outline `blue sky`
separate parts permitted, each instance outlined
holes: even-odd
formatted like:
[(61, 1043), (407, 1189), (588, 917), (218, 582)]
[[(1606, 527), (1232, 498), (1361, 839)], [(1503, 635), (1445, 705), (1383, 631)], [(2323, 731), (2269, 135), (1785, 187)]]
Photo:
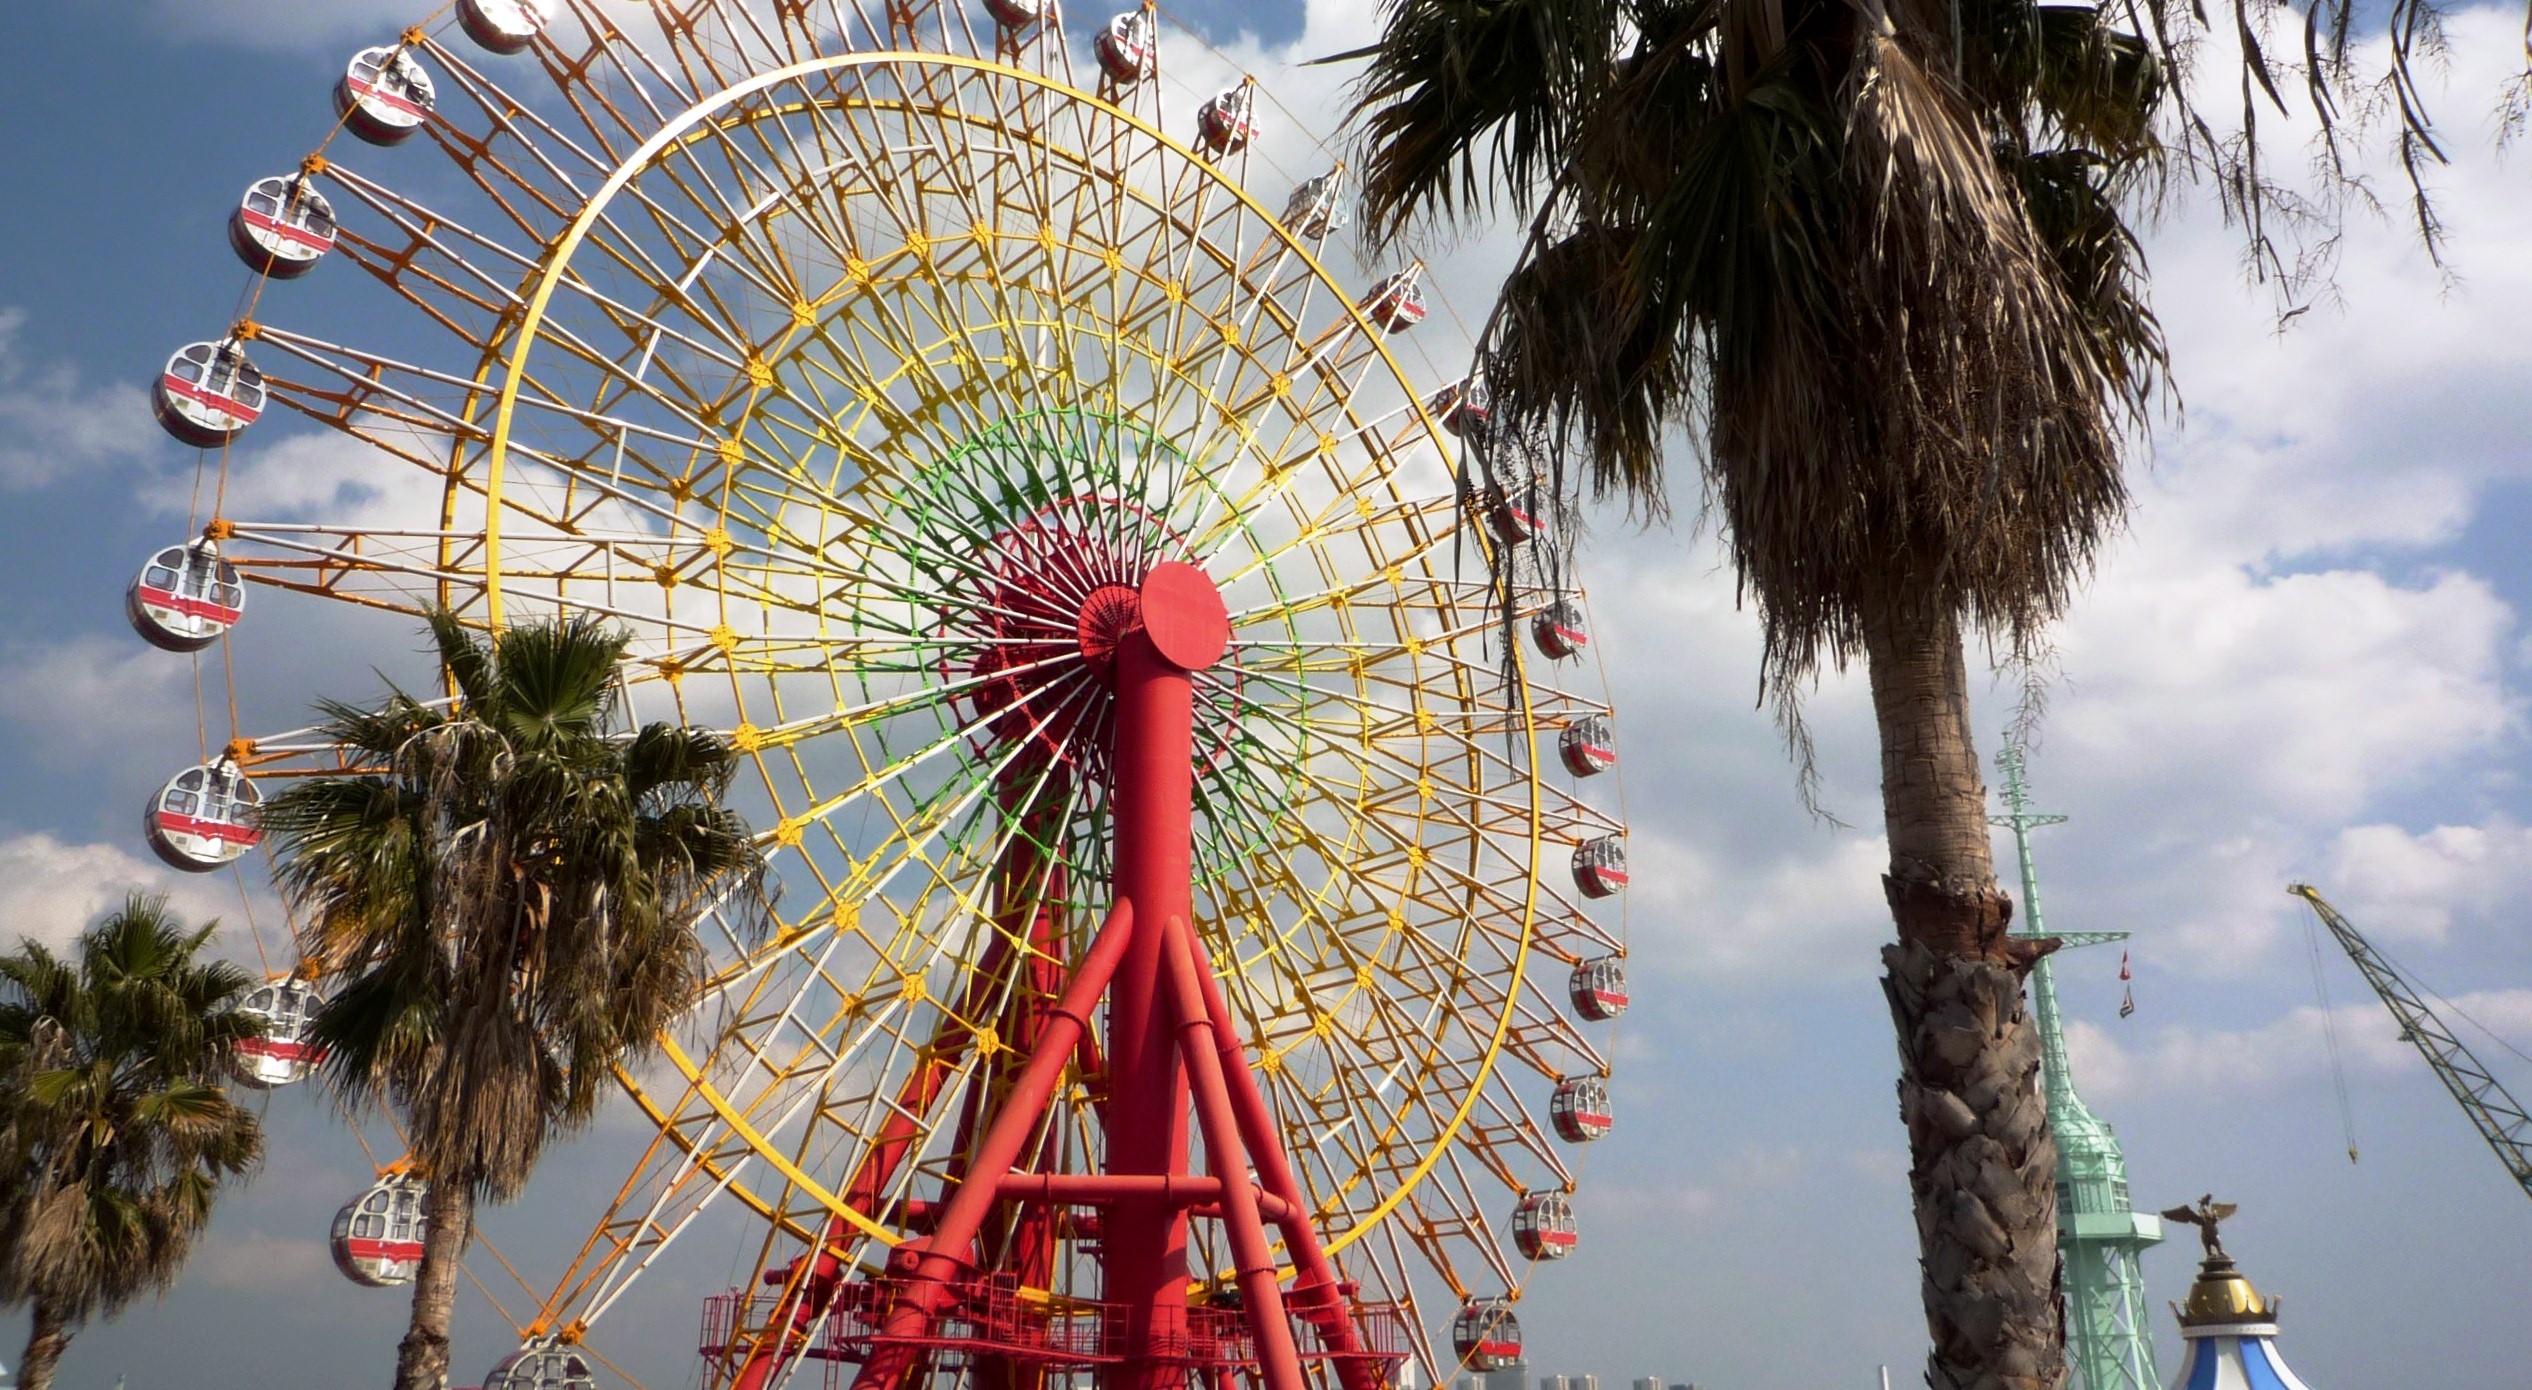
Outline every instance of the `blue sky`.
[[(2461, 16), (2445, 113), (2457, 166), (2438, 175), (2455, 238), (2448, 282), (2397, 228), (2359, 219), (2342, 253), (2341, 294), (2280, 333), (2203, 206), (2174, 207), (2150, 245), (2187, 407), (2137, 467), (2138, 515), (2061, 634), (2050, 711), (2032, 766), (2038, 801), (2075, 819), (2040, 838), (2053, 926), (2133, 930), (2138, 1014), (2118, 1021), (2115, 951), (2072, 954), (2059, 971), (2088, 1097), (2127, 1141), (2138, 1201), (2160, 1207), (2211, 1190), (2245, 1207), (2231, 1245), (2261, 1286), (2285, 1297), (2288, 1354), (2315, 1387), (2514, 1384), (2532, 1351), (2527, 1205), (2338, 957), (2322, 964), (2363, 1161), (2348, 1163), (2293, 877), (2311, 878), (2424, 978), (2520, 1046), (2532, 1046), (2532, 797), (2524, 732), (2531, 505), (2532, 191), (2482, 121), (2520, 21), (2478, 10)], [(1880, 1362), (1909, 1384), (1922, 1340), (1887, 1023), (1876, 983), (1876, 763), (1859, 683), (1832, 679), (1811, 704), (1837, 827), (1806, 817), (1754, 689), (1756, 637), (1708, 538), (1606, 518), (1586, 559), (1624, 739), (1639, 885), (1630, 910), (1639, 1003), (1620, 1033), (1620, 1131), (1590, 1154), (1581, 1254), (1541, 1275), (1523, 1306), (1537, 1370), (1698, 1381), (1713, 1390), (1866, 1385)], [(253, 177), (283, 170), (330, 122), (325, 92), (344, 53), (397, 27), (386, 0), (40, 0), (14, 9), (0, 73), (0, 488), (0, 895), (9, 926), (59, 939), (124, 884), (163, 884), (134, 831), (143, 796), (195, 748), (193, 671), (132, 639), (118, 608), (134, 565), (182, 532), (192, 459), (149, 424), (142, 390), (166, 352), (228, 323), (244, 279), (221, 239), (228, 201)], [(272, 1097), (273, 1156), (257, 1185), (232, 1197), (183, 1287), (76, 1342), (62, 1384), (331, 1386), (385, 1375), (402, 1299), (352, 1288), (324, 1262), (325, 1222), (367, 1179), (361, 1148), (304, 1088)], [(267, 595), (232, 642), (240, 703), (264, 728), (290, 724), (311, 696), (374, 690), (373, 667), (414, 676), (413, 636), (367, 619)], [(1368, 5), (1177, 6), (1296, 111), (1330, 110), (1334, 76), (1287, 65), (1362, 42)], [(566, 1258), (639, 1135), (614, 1119), (553, 1161), (523, 1204), (490, 1217), (494, 1238), (524, 1265)], [(737, 1256), (661, 1291), (637, 1338), (652, 1385), (689, 1383), (693, 1313), (705, 1291), (742, 1273)], [(1506, 258), (1502, 235), (1478, 230), (1433, 249), (1464, 318)], [(472, 1294), (460, 1329), (459, 1378), (480, 1375), (507, 1335)], [(271, 913), (218, 879), (173, 884), (196, 914)], [(2176, 1244), (2147, 1257), (2156, 1306), (2184, 1292), (2192, 1258)], [(290, 475), (285, 422), (255, 441), (274, 486), (357, 487)], [(333, 265), (290, 291), (311, 315), (356, 302)], [(1989, 740), (2012, 715), (2011, 684), (1980, 693)], [(2488, 1061), (2528, 1096), (2532, 1069), (2489, 1044)], [(1421, 346), (1447, 361), (1452, 326), (1437, 314)]]

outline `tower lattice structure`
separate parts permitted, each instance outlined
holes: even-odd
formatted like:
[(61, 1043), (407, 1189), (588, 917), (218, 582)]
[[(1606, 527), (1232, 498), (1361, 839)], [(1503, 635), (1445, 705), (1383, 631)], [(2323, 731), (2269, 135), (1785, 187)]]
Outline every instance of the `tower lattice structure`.
[[(2030, 988), (2043, 1048), (2043, 1070), (2050, 1125), (2058, 1147), (2059, 1245), (2063, 1261), (2069, 1355), (2078, 1390), (2158, 1390), (2140, 1253), (2163, 1239), (2161, 1219), (2132, 1209), (2123, 1150), (2112, 1128), (2089, 1109), (2076, 1090), (2049, 957), (2042, 957), (2031, 970)], [(2069, 948), (2127, 940), (2126, 932), (2047, 932), (2029, 831), (2064, 822), (2067, 817), (2030, 810), (2021, 746), (2010, 742), (1998, 755), (2005, 813), (1990, 820), (2012, 831), (2022, 886), (2023, 924), (2019, 936), (2056, 936)]]

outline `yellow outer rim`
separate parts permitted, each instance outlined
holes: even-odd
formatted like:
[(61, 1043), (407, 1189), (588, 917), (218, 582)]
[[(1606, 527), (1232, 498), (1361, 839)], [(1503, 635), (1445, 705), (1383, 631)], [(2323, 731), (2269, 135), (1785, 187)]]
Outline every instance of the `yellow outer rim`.
[[(486, 620), (496, 630), (504, 624), (500, 551), (501, 494), (513, 419), (528, 360), (544, 317), (573, 257), (616, 196), (668, 149), (729, 107), (763, 91), (821, 73), (868, 67), (930, 66), (969, 70), (1030, 85), (1064, 98), (1088, 104), (1204, 170), (1291, 246), (1318, 279), (1338, 294), (1396, 381), (1410, 380), (1395, 356), (1311, 250), (1290, 236), (1270, 210), (1199, 154), (1140, 117), (1042, 73), (961, 54), (896, 50), (835, 55), (778, 68), (726, 89), (681, 114), (644, 141), (590, 197), (565, 233), (553, 245), (510, 340), (485, 469), (484, 579)], [(1464, 1097), (1420, 1160), (1383, 1200), (1325, 1247), (1332, 1256), (1368, 1233), (1395, 1210), (1437, 1164), (1468, 1121), (1503, 1051), (1535, 943), (1542, 814), (1534, 759), (1529, 784), (1530, 859), (1519, 949), (1505, 1003)], [(768, 1165), (803, 1192), (872, 1236), (893, 1245), (900, 1237), (846, 1205), (748, 1126), (673, 1039), (662, 1037), (664, 1051), (677, 1069)], [(1416, 414), (1438, 438), (1439, 430), (1419, 396), (1407, 392)], [(1517, 689), (1527, 690), (1526, 656), (1513, 645)]]

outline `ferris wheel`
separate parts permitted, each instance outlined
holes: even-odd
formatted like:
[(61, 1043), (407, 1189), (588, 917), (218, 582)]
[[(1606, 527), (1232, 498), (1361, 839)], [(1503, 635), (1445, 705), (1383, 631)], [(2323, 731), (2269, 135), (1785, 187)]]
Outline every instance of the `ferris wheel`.
[[(1604, 1023), (1626, 1008), (1616, 730), (1547, 507), (1494, 467), (1485, 405), (1407, 353), (1430, 304), (1416, 263), (1349, 290), (1327, 259), (1347, 198), (1341, 167), (1278, 168), (1274, 105), (1254, 80), (1189, 91), (1162, 62), (1184, 36), (1146, 5), (1073, 35), (1046, 1), (457, 0), (452, 11), (349, 57), (334, 95), (340, 138), (243, 192), (229, 237), (255, 279), (244, 319), (172, 355), (154, 397), (167, 430), (203, 450), (210, 512), (142, 569), (126, 607), (156, 646), (206, 654), (234, 625), (292, 617), (249, 586), (408, 615), (441, 606), (486, 629), (562, 612), (601, 614), (634, 634), (623, 678), (634, 713), (717, 729), (760, 774), (741, 798), (779, 872), (778, 931), (760, 940), (708, 921), (711, 981), (659, 1066), (623, 1081), (657, 1136), (566, 1267), (532, 1273), (537, 1305), (486, 1388), (595, 1384), (608, 1330), (705, 1210), (744, 1213), (757, 1280), (703, 1310), (705, 1384), (758, 1387), (809, 1374), (877, 1387), (920, 1373), (1001, 1382), (1089, 1372), (1159, 1385), (1236, 1372), (1373, 1387), (1410, 1358), (1431, 1378), (1519, 1359), (1516, 1302), (1531, 1266), (1575, 1249), (1576, 1148), (1610, 1131)], [(312, 735), (238, 730), (222, 750), (171, 778), (148, 811), (150, 843), (180, 868), (218, 869), (253, 853), (259, 784), (348, 766)], [(228, 515), (230, 459), (275, 406), (359, 441), (382, 476), (422, 479), (347, 518)], [(363, 1283), (409, 1278), (427, 1178), (392, 1164), (338, 1221), (337, 1260)], [(283, 970), (258, 1002), (281, 1026), (241, 1079), (296, 1081), (314, 985)], [(378, 301), (352, 331), (293, 325), (290, 281), (332, 260)]]

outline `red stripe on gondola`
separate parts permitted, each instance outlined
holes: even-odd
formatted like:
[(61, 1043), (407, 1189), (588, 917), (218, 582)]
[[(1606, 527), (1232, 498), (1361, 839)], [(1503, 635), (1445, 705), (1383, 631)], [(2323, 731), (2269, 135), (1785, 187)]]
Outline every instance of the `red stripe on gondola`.
[(294, 241), (322, 252), (329, 250), (334, 243), (333, 237), (320, 235), (249, 209), (241, 209), (242, 216), (249, 225), (274, 234), (286, 240)]
[(366, 1259), (402, 1263), (416, 1262), (422, 1257), (424, 1246), (420, 1240), (402, 1241), (375, 1239), (350, 1238), (346, 1243), (349, 1252), (356, 1259)]
[(238, 1045), (239, 1051), (251, 1056), (267, 1057), (286, 1062), (294, 1063), (313, 1060), (321, 1050), (306, 1042), (265, 1038), (249, 1040)]
[(428, 118), (428, 109), (406, 98), (394, 94), (372, 84), (358, 79), (349, 79), (349, 85), (357, 97), (373, 100), (392, 109), (413, 116), (418, 120)]
[(1628, 994), (1602, 990), (1593, 992), (1592, 997), (1601, 1004), (1622, 1009), (1630, 1002)]
[(260, 413), (260, 408), (247, 406), (237, 399), (216, 394), (169, 373), (162, 376), (162, 387), (173, 393), (248, 424), (254, 423)]
[(161, 811), (157, 815), (157, 824), (164, 830), (251, 847), (260, 841), (260, 832), (253, 828)]
[(221, 605), (209, 600), (190, 597), (144, 585), (139, 590), (142, 603), (146, 606), (170, 610), (188, 617), (208, 619), (226, 624), (234, 624), (242, 615), (242, 609)]

